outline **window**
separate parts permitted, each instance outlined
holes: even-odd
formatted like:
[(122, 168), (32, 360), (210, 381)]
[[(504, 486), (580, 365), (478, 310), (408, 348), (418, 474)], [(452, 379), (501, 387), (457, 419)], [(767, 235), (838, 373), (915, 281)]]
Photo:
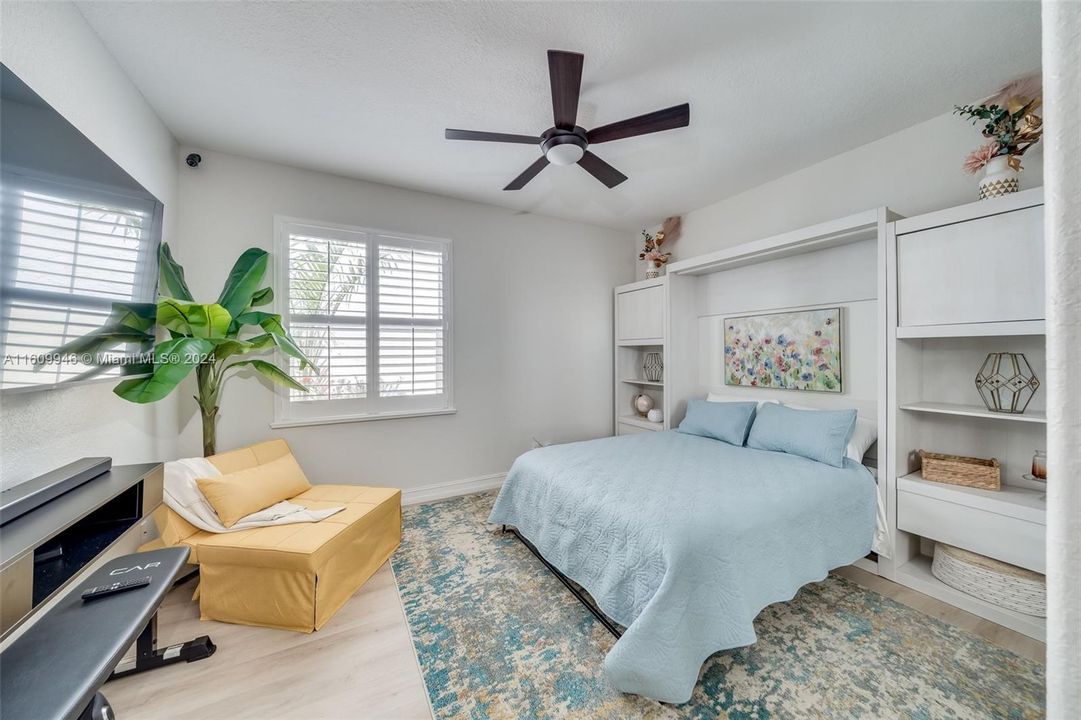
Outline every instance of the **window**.
[(161, 222), (153, 203), (92, 188), (5, 173), (3, 180), (3, 257), (0, 263), (0, 289), (3, 299), (0, 315), (0, 339), (5, 361), (0, 367), (0, 382), (4, 389), (46, 385), (98, 376), (112, 377), (120, 373), (119, 366), (106, 370), (79, 360), (78, 356), (36, 368), (26, 357), (43, 355), (101, 326), (109, 315), (113, 302), (152, 302), (157, 287), (154, 267), (156, 224)]
[(450, 240), (406, 236), (380, 231), (277, 218), (279, 307), (290, 333), (318, 370), (301, 370), (299, 361), (290, 358), (290, 373), (309, 391), (280, 390), (277, 401), (276, 426), (453, 412), (450, 368)]

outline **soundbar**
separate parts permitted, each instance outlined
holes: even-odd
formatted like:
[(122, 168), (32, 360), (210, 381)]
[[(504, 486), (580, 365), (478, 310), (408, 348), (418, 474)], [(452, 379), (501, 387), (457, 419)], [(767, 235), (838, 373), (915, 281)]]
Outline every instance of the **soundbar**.
[(94, 478), (99, 476), (111, 469), (112, 460), (108, 457), (87, 457), (0, 492), (0, 525), (5, 524), (25, 514)]

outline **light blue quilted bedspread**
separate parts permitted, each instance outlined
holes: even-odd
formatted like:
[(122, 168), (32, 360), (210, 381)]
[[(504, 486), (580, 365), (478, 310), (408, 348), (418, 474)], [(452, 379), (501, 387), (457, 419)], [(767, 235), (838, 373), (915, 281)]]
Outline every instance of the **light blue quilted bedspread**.
[(753, 644), (757, 640), (751, 620), (768, 604), (791, 599), (803, 584), (823, 579), (830, 569), (849, 564), (869, 552), (875, 527), (875, 483), (869, 471), (849, 459), (841, 469), (796, 456), (733, 446), (716, 440), (666, 430), (548, 447), (527, 452), (515, 461), (490, 515), (489, 522), (515, 526), (552, 564), (588, 590), (604, 612), (627, 629), (605, 658), (606, 675), (618, 690), (678, 704), (689, 700), (704, 660), (716, 651)]

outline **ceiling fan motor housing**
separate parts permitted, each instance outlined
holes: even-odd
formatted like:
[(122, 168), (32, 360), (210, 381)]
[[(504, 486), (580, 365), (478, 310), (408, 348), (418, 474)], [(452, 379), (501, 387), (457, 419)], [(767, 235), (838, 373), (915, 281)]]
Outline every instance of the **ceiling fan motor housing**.
[(572, 131), (553, 127), (543, 133), (540, 145), (543, 152), (548, 161), (555, 165), (563, 166), (575, 164), (582, 158), (588, 145), (585, 129), (577, 125)]

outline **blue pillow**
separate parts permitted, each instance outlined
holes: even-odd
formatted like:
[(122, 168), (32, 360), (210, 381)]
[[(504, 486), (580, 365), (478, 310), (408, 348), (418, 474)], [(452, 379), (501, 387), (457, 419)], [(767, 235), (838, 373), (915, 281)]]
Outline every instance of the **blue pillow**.
[(709, 402), (705, 400), (695, 399), (688, 402), (686, 414), (677, 430), (682, 433), (717, 439), (738, 446), (743, 446), (754, 418), (757, 406), (757, 402)]
[(855, 410), (830, 411), (798, 410), (775, 403), (766, 403), (758, 411), (747, 440), (747, 447), (787, 453), (801, 456), (836, 467), (843, 467), (847, 445), (855, 427), (857, 414)]

